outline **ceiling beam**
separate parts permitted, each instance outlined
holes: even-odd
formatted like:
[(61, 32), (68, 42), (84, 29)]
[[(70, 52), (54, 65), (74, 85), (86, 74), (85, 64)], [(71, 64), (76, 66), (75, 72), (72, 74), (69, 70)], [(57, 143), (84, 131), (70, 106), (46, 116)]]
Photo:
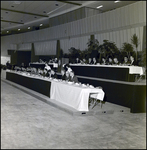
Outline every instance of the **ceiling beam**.
[(25, 23), (11, 21), (5, 20), (1, 20), (2, 22), (6, 22), (18, 24), (23, 24)]
[(3, 8), (0, 9), (2, 10), (9, 11), (19, 13), (31, 15), (36, 16), (44, 17), (48, 17), (48, 15), (44, 15), (38, 14), (27, 12), (14, 10)]
[(82, 4), (74, 2), (69, 1), (65, 1), (57, 0), (58, 1), (65, 3), (76, 5), (81, 6)]

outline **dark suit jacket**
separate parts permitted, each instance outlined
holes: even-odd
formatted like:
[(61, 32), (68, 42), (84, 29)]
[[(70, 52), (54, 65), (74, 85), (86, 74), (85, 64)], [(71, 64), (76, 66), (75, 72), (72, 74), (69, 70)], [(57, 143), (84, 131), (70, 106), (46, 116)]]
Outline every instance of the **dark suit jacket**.
[(130, 62), (130, 66), (134, 66), (137, 65), (136, 61), (132, 61), (134, 62)]

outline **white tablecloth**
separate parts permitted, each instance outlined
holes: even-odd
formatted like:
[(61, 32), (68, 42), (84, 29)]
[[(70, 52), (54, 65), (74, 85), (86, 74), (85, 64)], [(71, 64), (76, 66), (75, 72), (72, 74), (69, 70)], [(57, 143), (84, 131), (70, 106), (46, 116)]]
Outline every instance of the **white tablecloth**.
[(74, 108), (75, 109), (79, 111), (89, 111), (88, 106), (89, 98), (89, 94), (92, 93), (98, 93), (98, 98), (102, 100), (103, 100), (104, 96), (104, 93), (102, 89), (92, 88), (83, 87), (74, 85), (70, 85), (66, 83), (60, 82), (52, 81), (51, 85), (50, 94), (50, 98), (53, 99), (54, 99), (62, 103)]

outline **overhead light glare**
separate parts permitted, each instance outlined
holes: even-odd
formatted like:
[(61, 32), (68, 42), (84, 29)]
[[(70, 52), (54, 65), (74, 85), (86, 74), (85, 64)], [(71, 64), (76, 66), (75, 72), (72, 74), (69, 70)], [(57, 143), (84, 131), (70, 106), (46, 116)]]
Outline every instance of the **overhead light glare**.
[(9, 31), (6, 32), (9, 33)]
[(116, 1), (113, 2), (116, 3), (121, 2), (118, 0)]
[(97, 9), (103, 7), (103, 5), (101, 5), (97, 7)]
[(27, 28), (30, 29), (30, 27)]
[(43, 24), (40, 24), (41, 27)]
[(20, 29), (17, 30), (20, 31)]

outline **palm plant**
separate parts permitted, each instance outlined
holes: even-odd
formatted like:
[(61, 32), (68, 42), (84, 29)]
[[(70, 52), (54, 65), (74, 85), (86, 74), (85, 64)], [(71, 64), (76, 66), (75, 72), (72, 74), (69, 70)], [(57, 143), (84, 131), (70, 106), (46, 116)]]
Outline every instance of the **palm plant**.
[(130, 57), (130, 53), (133, 52), (133, 46), (129, 43), (125, 42), (124, 44), (123, 42), (122, 49), (121, 49), (124, 53), (125, 51), (128, 57), (129, 59)]
[(135, 46), (136, 50), (136, 62), (137, 60), (137, 49), (139, 44), (139, 40), (136, 34), (134, 34), (131, 38), (131, 43)]

